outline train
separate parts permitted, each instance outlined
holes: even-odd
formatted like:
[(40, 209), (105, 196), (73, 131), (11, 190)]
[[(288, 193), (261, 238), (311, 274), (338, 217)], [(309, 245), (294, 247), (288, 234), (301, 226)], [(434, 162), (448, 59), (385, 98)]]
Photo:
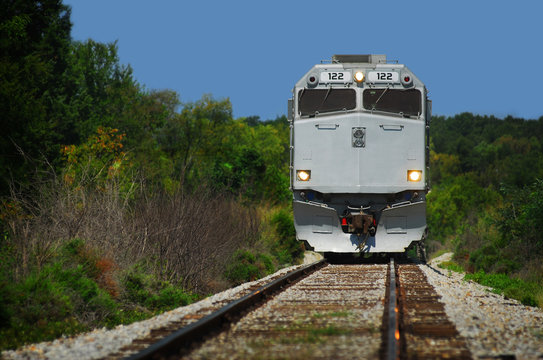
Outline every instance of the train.
[(413, 248), (420, 258), (425, 258), (426, 218), (426, 196), (429, 190), (428, 178), (429, 162), (429, 133), (432, 104), (424, 83), (406, 66), (396, 61), (388, 61), (385, 55), (333, 55), (330, 61), (322, 61), (312, 67), (297, 82), (288, 101), (288, 119), (290, 126), (290, 185), (296, 238), (305, 244), (306, 249), (327, 254), (353, 253), (404, 253)]

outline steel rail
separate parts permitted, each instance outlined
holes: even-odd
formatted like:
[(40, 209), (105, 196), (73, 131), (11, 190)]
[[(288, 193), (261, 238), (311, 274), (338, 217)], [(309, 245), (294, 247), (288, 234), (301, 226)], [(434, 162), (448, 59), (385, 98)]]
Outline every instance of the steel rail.
[(139, 352), (126, 358), (130, 360), (159, 359), (179, 354), (181, 350), (187, 349), (194, 343), (202, 340), (204, 336), (220, 329), (224, 325), (239, 317), (243, 312), (252, 306), (264, 301), (267, 297), (289, 284), (321, 268), (327, 263), (324, 259), (291, 272), (279, 278), (243, 297), (230, 303), (217, 311), (204, 317), (198, 321), (180, 329)]
[(386, 360), (394, 360), (399, 359), (400, 347), (399, 318), (396, 285), (395, 265), (394, 258), (391, 258), (389, 265), (389, 301), (387, 305), (388, 307), (388, 322), (387, 345), (387, 349)]

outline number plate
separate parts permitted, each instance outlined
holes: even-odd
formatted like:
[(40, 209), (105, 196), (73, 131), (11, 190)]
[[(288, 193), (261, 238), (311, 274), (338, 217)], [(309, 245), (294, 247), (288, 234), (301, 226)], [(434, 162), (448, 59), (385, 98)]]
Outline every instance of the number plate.
[(320, 83), (351, 83), (352, 81), (352, 73), (349, 71), (339, 71), (335, 72), (321, 72), (320, 77)]
[(399, 83), (399, 76), (398, 72), (388, 71), (372, 71), (368, 73), (368, 81), (372, 83)]

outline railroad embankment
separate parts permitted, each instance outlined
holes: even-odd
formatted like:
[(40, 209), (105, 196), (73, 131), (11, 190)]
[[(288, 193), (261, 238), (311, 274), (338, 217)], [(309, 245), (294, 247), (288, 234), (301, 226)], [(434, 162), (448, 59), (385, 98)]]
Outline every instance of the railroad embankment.
[[(464, 274), (441, 268), (438, 263), (450, 260), (451, 254), (446, 254), (425, 265), (417, 265), (434, 288), (444, 306), (447, 315), (465, 341), (473, 358), (478, 359), (500, 358), (537, 359), (543, 356), (543, 312), (540, 308), (526, 306), (516, 301), (494, 293), (489, 288), (471, 281), (464, 280)], [(297, 267), (289, 267), (259, 281), (243, 284), (237, 287), (220, 293), (196, 303), (170, 311), (148, 320), (110, 330), (100, 329), (72, 338), (64, 338), (51, 342), (29, 345), (16, 351), (7, 351), (1, 354), (5, 359), (51, 359), (68, 358), (89, 359), (122, 357), (122, 349), (128, 347), (136, 340), (147, 337), (152, 331), (168, 324), (182, 324), (195, 321), (236, 299), (247, 294), (261, 285)], [(308, 305), (308, 316), (302, 316), (299, 309), (295, 307), (296, 312), (295, 321), (291, 323), (285, 322), (275, 328), (282, 335), (294, 334), (323, 319), (330, 321), (330, 316), (334, 316), (342, 321), (350, 317), (352, 312), (324, 311), (324, 316), (315, 316), (315, 306)], [(310, 337), (294, 338), (284, 337), (282, 344), (302, 347), (306, 344), (314, 347), (324, 340), (331, 348), (333, 343), (341, 347), (341, 337), (349, 337), (354, 330), (343, 333), (334, 327), (334, 331), (324, 325), (321, 330), (311, 328), (315, 341)], [(338, 301), (347, 303), (354, 300), (343, 296), (341, 291), (332, 294), (329, 290), (320, 294), (316, 291), (314, 301), (322, 307), (332, 295)], [(322, 285), (318, 280), (321, 275), (315, 274), (303, 290), (307, 292)], [(339, 280), (329, 281), (337, 287), (341, 284), (350, 289), (348, 273)], [(371, 329), (377, 330), (382, 311), (378, 311), (377, 318), (373, 320)], [(263, 331), (267, 323), (259, 321), (256, 330)], [(298, 303), (302, 298), (300, 294), (294, 294), (292, 303)], [(280, 313), (276, 311), (266, 317), (281, 318)], [(364, 318), (371, 315), (363, 312), (358, 315)], [(368, 330), (367, 335), (373, 337), (376, 333)], [(258, 342), (252, 342), (249, 347), (258, 346)], [(375, 336), (374, 341), (379, 342), (381, 337)], [(269, 302), (267, 307), (273, 306), (274, 302)], [(278, 309), (282, 308), (281, 302), (278, 302)], [(307, 260), (316, 255), (307, 255)], [(360, 346), (355, 342), (349, 346)], [(368, 287), (356, 286), (352, 289)], [(216, 341), (221, 344), (220, 336)], [(382, 295), (375, 298), (382, 300)], [(367, 298), (363, 303), (368, 305)], [(364, 296), (362, 291), (358, 296)], [(369, 305), (368, 310), (374, 309)], [(260, 311), (265, 311), (265, 306)]]

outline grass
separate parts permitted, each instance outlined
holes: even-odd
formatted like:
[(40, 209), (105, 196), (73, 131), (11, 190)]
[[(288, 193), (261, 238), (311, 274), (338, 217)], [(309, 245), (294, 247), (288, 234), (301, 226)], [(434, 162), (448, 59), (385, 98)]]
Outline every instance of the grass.
[(493, 288), (492, 292), (499, 294), (503, 294), (505, 297), (515, 299), (526, 305), (543, 307), (543, 303), (540, 302), (543, 289), (540, 285), (533, 283), (510, 277), (504, 274), (488, 274), (483, 271), (479, 271), (478, 273), (464, 275), (465, 280), (471, 280), (486, 286)]
[[(493, 292), (497, 294), (502, 294), (506, 297), (520, 301), (524, 305), (543, 308), (543, 286), (534, 282), (530, 282), (508, 276), (510, 275), (499, 273), (489, 273), (482, 270), (475, 273), (465, 275), (464, 280), (473, 281), (485, 286), (491, 287)], [(464, 267), (453, 261), (448, 261), (438, 264), (440, 268), (462, 273), (465, 272)]]
[(453, 261), (447, 261), (440, 263), (438, 267), (451, 271), (462, 273), (464, 272), (464, 270), (460, 265)]

